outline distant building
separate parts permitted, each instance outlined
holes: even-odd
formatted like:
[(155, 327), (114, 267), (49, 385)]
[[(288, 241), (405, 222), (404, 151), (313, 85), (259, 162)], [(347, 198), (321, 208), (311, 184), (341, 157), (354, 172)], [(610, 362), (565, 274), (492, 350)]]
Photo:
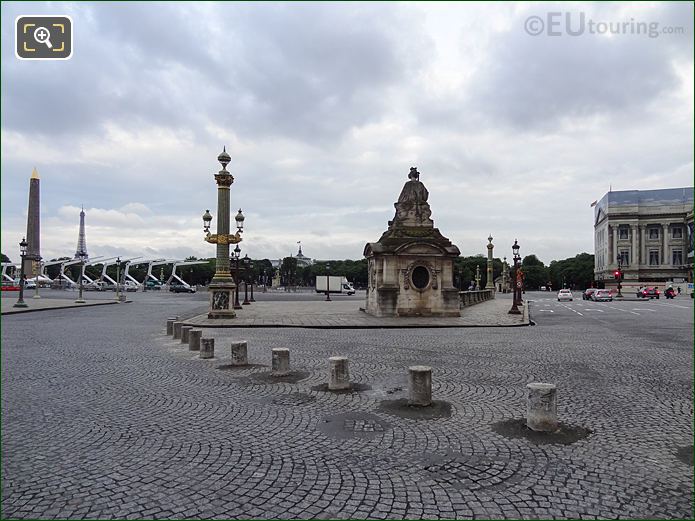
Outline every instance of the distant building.
[(614, 274), (620, 260), (624, 275), (624, 285), (637, 285), (645, 283), (689, 282), (692, 278), (693, 256), (693, 187), (671, 189), (614, 191), (607, 192), (597, 203), (594, 210), (595, 254), (595, 281), (604, 281), (609, 287), (616, 284)]
[(83, 207), (80, 213), (80, 223), (79, 227), (77, 247), (76, 252), (74, 258), (79, 260), (81, 252), (83, 254), (84, 260), (88, 260), (88, 255), (86, 243), (85, 226), (85, 213)]
[[(303, 255), (301, 245), (300, 243), (297, 255), (293, 258), (296, 258), (298, 267), (307, 267), (313, 265), (314, 263), (313, 259), (310, 258)], [(271, 260), (271, 264), (273, 268), (278, 268), (282, 265), (283, 259), (279, 259), (277, 260)], [(289, 256), (292, 257), (292, 255)]]

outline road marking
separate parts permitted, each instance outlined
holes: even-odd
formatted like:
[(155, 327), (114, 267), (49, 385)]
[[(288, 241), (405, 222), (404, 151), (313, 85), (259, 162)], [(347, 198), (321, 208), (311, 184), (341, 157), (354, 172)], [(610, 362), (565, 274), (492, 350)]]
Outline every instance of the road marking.
[(617, 307), (613, 306), (607, 306), (609, 307), (613, 309), (614, 309), (618, 310), (622, 312), (629, 313), (637, 315), (641, 315), (640, 314), (633, 311), (627, 311)]
[(604, 312), (603, 310), (599, 309), (585, 308), (585, 311), (591, 311)]
[(690, 307), (677, 305), (677, 304), (662, 302), (664, 303), (658, 303), (655, 305), (670, 307), (675, 307), (683, 309), (691, 309)]
[(648, 311), (652, 312), (656, 311), (654, 309), (646, 308), (633, 308), (633, 311)]
[(554, 311), (552, 310), (542, 309), (537, 310), (540, 312), (549, 312), (554, 313)]
[(583, 314), (566, 305), (559, 304), (566, 308), (577, 314), (581, 316), (583, 316)]

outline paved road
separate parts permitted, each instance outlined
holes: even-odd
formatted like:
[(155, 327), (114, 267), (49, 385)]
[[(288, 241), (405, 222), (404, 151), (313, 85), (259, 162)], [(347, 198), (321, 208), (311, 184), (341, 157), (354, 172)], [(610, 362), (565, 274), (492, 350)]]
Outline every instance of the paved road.
[[(451, 330), (361, 330), (249, 329), (242, 332), (215, 331), (217, 358), (206, 362), (163, 333), (166, 316), (195, 314), (204, 304), (199, 295), (145, 295), (131, 304), (6, 316), (2, 320), (2, 517), (37, 518), (607, 518), (688, 518), (692, 516), (693, 368), (692, 301), (604, 304), (576, 302), (559, 305), (528, 293), (537, 327)], [(542, 445), (495, 430), (497, 423), (524, 417), (524, 385), (532, 380), (558, 383), (560, 418), (567, 426), (589, 428), (592, 434), (569, 445)], [(422, 363), (433, 366), (435, 399), (450, 404), (450, 417), (416, 418), (396, 414), (389, 402), (406, 396), (406, 367)], [(356, 392), (343, 394), (326, 393), (327, 357), (338, 354), (349, 356)], [(294, 377), (278, 382), (268, 377), (271, 347), (290, 347)], [(228, 343), (233, 339), (249, 340), (250, 368), (231, 370)]]

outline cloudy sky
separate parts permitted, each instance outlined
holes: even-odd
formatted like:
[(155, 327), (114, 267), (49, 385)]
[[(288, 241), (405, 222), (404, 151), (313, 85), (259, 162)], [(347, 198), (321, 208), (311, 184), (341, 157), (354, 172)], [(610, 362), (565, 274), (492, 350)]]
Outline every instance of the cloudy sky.
[[(242, 207), (247, 218), (243, 251), (255, 258), (279, 258), (295, 252), (299, 240), (306, 255), (316, 258), (361, 258), (365, 243), (377, 240), (395, 211), (393, 207), (411, 166), (417, 166), (429, 191), (435, 225), (467, 255), (484, 253), (489, 233), (494, 237), (496, 257), (509, 256), (516, 237), (524, 255), (534, 253), (546, 263), (593, 249), (592, 202), (609, 190), (669, 188), (693, 185), (693, 6), (689, 3), (464, 4), (374, 3), (42, 3), (2, 2), (1, 250), (15, 260), (26, 222), (29, 177), (35, 165), (41, 176), (42, 255), (46, 258), (75, 254), (81, 204), (87, 212), (87, 244), (90, 255), (214, 256), (214, 247), (202, 241), (202, 213), (208, 208), (216, 214), (215, 159), (225, 144), (232, 157), (232, 207)], [(24, 14), (69, 14), (74, 30), (74, 56), (68, 61), (20, 61), (14, 57), (14, 17)]]

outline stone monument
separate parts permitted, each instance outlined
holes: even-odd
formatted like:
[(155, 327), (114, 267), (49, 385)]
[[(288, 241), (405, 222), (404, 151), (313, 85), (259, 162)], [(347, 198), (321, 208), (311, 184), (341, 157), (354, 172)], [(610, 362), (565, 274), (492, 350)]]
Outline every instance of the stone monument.
[(388, 228), (377, 242), (366, 244), (364, 254), (368, 261), (368, 286), (365, 311), (373, 316), (460, 316), (458, 289), (453, 285), (453, 260), (460, 255), (459, 249), (434, 226), (428, 199), (428, 191), (419, 179), (420, 173), (413, 167), (395, 205), (396, 212), (393, 220), (388, 222)]

